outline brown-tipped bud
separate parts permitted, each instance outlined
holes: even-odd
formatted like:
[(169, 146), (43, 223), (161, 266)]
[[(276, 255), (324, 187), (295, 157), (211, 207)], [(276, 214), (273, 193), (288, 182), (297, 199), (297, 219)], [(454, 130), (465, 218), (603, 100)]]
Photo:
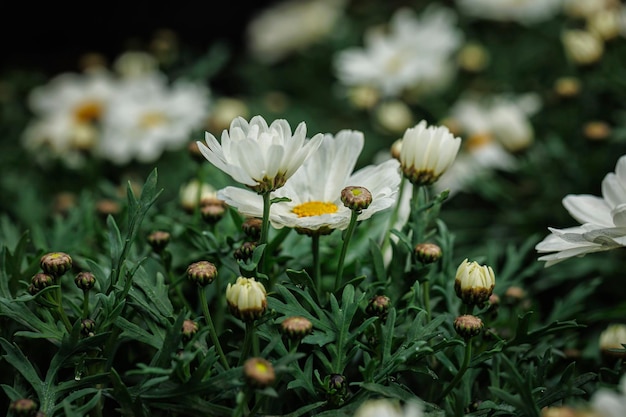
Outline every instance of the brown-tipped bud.
[(226, 207), (224, 201), (213, 197), (204, 197), (200, 202), (200, 212), (202, 217), (204, 221), (210, 224), (214, 224), (223, 218), (226, 211)]
[(583, 129), (583, 133), (586, 138), (592, 141), (602, 141), (608, 138), (611, 134), (612, 130), (609, 124), (605, 122), (601, 121), (591, 121), (584, 124)]
[(154, 251), (154, 252), (159, 253), (163, 251), (170, 241), (171, 236), (169, 232), (163, 231), (157, 230), (159, 231), (154, 231), (148, 235), (147, 240), (150, 245)]
[(250, 217), (243, 222), (241, 227), (243, 231), (247, 236), (253, 240), (259, 240), (261, 234), (262, 226), (262, 219), (258, 218)]
[(93, 336), (96, 328), (96, 323), (93, 319), (86, 318), (81, 321), (81, 332), (86, 336)]
[(44, 255), (40, 258), (40, 265), (44, 273), (51, 275), (54, 277), (60, 277), (72, 268), (72, 258), (67, 253), (61, 252), (52, 252)]
[(326, 226), (322, 226), (317, 229), (313, 230), (313, 229), (304, 228), (300, 227), (296, 227), (295, 229), (298, 234), (314, 237), (312, 236), (319, 236), (328, 235), (332, 233), (335, 229)]
[(495, 276), (491, 266), (480, 266), (476, 261), (470, 262), (466, 259), (458, 266), (456, 274), (454, 286), (457, 296), (462, 300), (464, 304), (471, 305), (481, 305), (488, 300), (492, 293), (495, 285)]
[(364, 187), (356, 186), (346, 186), (341, 192), (341, 200), (345, 206), (354, 211), (360, 211), (364, 209), (368, 208), (372, 201), (372, 196), (369, 190)]
[(258, 357), (254, 357), (246, 360), (243, 367), (244, 375), (245, 379), (250, 387), (263, 389), (273, 384), (275, 380), (275, 373), (273, 365), (266, 359)]
[(511, 306), (516, 306), (522, 304), (526, 297), (526, 293), (524, 289), (518, 286), (512, 286), (507, 289), (503, 295), (504, 303)]
[(417, 259), (418, 260), (423, 263), (426, 264), (434, 263), (440, 259), (442, 255), (442, 251), (440, 247), (433, 243), (418, 243), (414, 248), (414, 253)]
[(256, 242), (244, 242), (241, 246), (234, 251), (234, 257), (238, 260), (246, 261), (250, 259), (256, 247)]
[(114, 216), (115, 215), (121, 213), (121, 205), (117, 201), (109, 199), (100, 199), (96, 204), (96, 210), (99, 215), (104, 218), (110, 215)]
[(183, 321), (183, 323), (181, 331), (183, 340), (186, 342), (192, 339), (199, 329), (199, 326), (197, 322), (193, 320), (187, 319)]
[[(33, 295), (47, 287), (54, 285), (55, 281), (54, 277), (52, 275), (44, 273), (36, 273), (31, 279), (31, 285), (29, 288), (29, 292)], [(32, 291), (30, 290), (32, 286)]]
[(462, 337), (467, 340), (479, 334), (482, 330), (484, 326), (482, 320), (478, 317), (471, 315), (461, 315), (456, 318), (454, 322), (454, 327), (456, 332)]
[(198, 286), (203, 287), (213, 282), (213, 281), (217, 276), (217, 269), (213, 263), (206, 261), (200, 261), (189, 265), (186, 271), (188, 277), (191, 281), (195, 282)]
[(22, 398), (14, 401), (10, 403), (9, 410), (13, 412), (15, 416), (23, 417), (30, 416), (37, 416), (38, 404), (34, 400), (26, 398)]
[(87, 291), (93, 288), (95, 284), (96, 280), (94, 274), (90, 272), (86, 271), (82, 271), (77, 274), (75, 278), (75, 283), (78, 288), (84, 290), (82, 291)]
[(289, 338), (293, 340), (299, 340), (308, 335), (312, 332), (313, 327), (311, 321), (304, 317), (298, 316), (292, 316), (285, 319), (281, 324), (281, 332)]
[(247, 278), (239, 276), (234, 285), (229, 283), (226, 290), (226, 297), (230, 312), (236, 317), (245, 322), (250, 322), (259, 318), (265, 313), (267, 306), (267, 301), (266, 290), (262, 283), (258, 282), (253, 278)]
[(401, 159), (400, 158), (400, 153), (402, 145), (402, 139), (396, 139), (392, 144), (390, 150), (391, 157), (397, 160)]
[(581, 83), (579, 79), (574, 77), (562, 77), (557, 79), (554, 85), (554, 89), (558, 96), (565, 98), (569, 98), (577, 96), (581, 90)]
[(390, 298), (385, 295), (376, 295), (370, 299), (366, 307), (365, 311), (368, 316), (372, 317), (377, 316), (384, 320), (387, 316), (390, 305)]

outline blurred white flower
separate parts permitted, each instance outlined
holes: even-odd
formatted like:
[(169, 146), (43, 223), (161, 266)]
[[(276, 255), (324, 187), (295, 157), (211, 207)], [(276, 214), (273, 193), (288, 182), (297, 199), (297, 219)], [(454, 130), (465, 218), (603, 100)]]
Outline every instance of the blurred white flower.
[(563, 200), (563, 205), (573, 218), (582, 225), (565, 229), (547, 228), (552, 232), (534, 247), (538, 253), (550, 253), (537, 258), (541, 261), (546, 261), (545, 268), (573, 257), (580, 257), (590, 253), (609, 250), (626, 246), (626, 154), (617, 161), (615, 171), (606, 175), (602, 182), (602, 197), (590, 195), (567, 195)]
[(343, 0), (286, 0), (266, 9), (252, 19), (247, 28), (247, 45), (250, 52), (257, 60), (269, 64), (279, 61), (290, 54), (305, 48), (329, 35), (342, 15), (347, 1)]
[(158, 70), (159, 65), (157, 60), (153, 55), (146, 52), (138, 51), (127, 51), (118, 56), (113, 63), (113, 67), (117, 74), (121, 75), (123, 77), (128, 77), (141, 76), (153, 73)]
[(423, 407), (418, 402), (410, 402), (402, 406), (396, 401), (382, 398), (380, 399), (370, 399), (365, 401), (359, 406), (355, 412), (354, 417), (420, 417), (424, 416)]
[(593, 415), (604, 417), (622, 417), (626, 415), (626, 376), (622, 376), (617, 390), (606, 388), (601, 388), (592, 394), (590, 401), (590, 407), (594, 414)]
[(207, 183), (202, 183), (198, 180), (194, 179), (185, 184), (182, 185), (179, 190), (179, 196), (181, 205), (187, 212), (193, 212), (200, 204), (202, 200), (209, 199), (217, 199), (217, 190), (211, 185)]
[(318, 149), (324, 136), (319, 132), (309, 140), (306, 136), (306, 122), (299, 123), (293, 135), (289, 123), (283, 119), (274, 120), (269, 126), (262, 116), (256, 115), (248, 122), (242, 117), (238, 117), (232, 120), (229, 130), (224, 130), (221, 137), (221, 143), (210, 133), (206, 131), (205, 138), (206, 144), (198, 141), (198, 147), (205, 158), (219, 169), (228, 174), (236, 181), (247, 186), (260, 194), (273, 191), (283, 186), (288, 179), (297, 171), (305, 160)]
[(425, 9), (419, 18), (413, 10), (406, 8), (398, 9), (391, 18), (387, 31), (374, 27), (369, 29), (364, 36), (364, 47), (352, 47), (338, 52), (334, 59), (335, 72), (339, 81), (347, 87), (369, 86), (378, 89), (383, 96), (397, 96), (408, 90), (435, 85), (442, 88), (450, 78), (451, 69), (456, 65), (452, 58), (462, 42), (463, 34), (456, 26), (456, 15), (450, 10), (437, 5), (431, 5)]
[(141, 76), (136, 76), (121, 80), (116, 93), (111, 99), (109, 110), (105, 113), (102, 125), (102, 137), (97, 146), (96, 155), (119, 165), (127, 163), (134, 159), (143, 163), (155, 162), (165, 150), (176, 150), (185, 148), (195, 130), (204, 128), (209, 112), (210, 92), (207, 86), (180, 79), (170, 84), (161, 72), (154, 72)]
[(35, 155), (35, 159), (42, 165), (57, 159), (70, 168), (79, 168), (83, 166), (89, 154), (99, 139), (99, 125), (117, 88), (114, 78), (106, 71), (98, 70), (82, 74), (66, 73), (56, 76), (47, 83), (32, 90), (28, 98), (28, 104), (34, 116), (33, 120), (26, 126), (21, 139), (24, 147)]
[(423, 120), (416, 125), (406, 130), (403, 136), (399, 156), (400, 164), (403, 173), (415, 186), (430, 185), (436, 182), (439, 178), (454, 162), (461, 144), (461, 138), (454, 136), (446, 126), (428, 126), (427, 121)]
[(566, 54), (575, 64), (582, 65), (590, 65), (600, 60), (604, 53), (604, 44), (603, 40), (593, 33), (582, 29), (568, 29), (563, 32), (561, 38)]
[(562, 3), (563, 0), (455, 0), (461, 12), (467, 15), (483, 19), (506, 22), (510, 21), (528, 25), (534, 24), (551, 18), (561, 11)]
[(586, 19), (599, 12), (613, 8), (619, 5), (620, 0), (563, 0), (563, 9), (564, 13), (571, 17)]
[[(353, 171), (364, 145), (364, 137), (360, 131), (342, 130), (334, 136), (329, 134), (324, 135), (321, 146), (286, 183), (283, 187), (272, 193), (272, 198), (285, 197), (291, 200), (273, 203), (270, 210), (270, 222), (276, 229), (285, 227), (294, 228), (304, 232), (311, 231), (322, 231), (327, 232), (337, 229), (343, 230), (348, 227), (351, 216), (351, 210), (343, 205), (341, 198), (341, 190), (348, 186), (357, 186), (364, 187), (372, 194), (372, 203), (358, 215), (358, 220), (366, 220), (376, 213), (392, 206), (396, 200), (396, 195), (401, 178), (398, 161), (390, 159), (378, 165), (370, 165), (354, 172)], [(245, 189), (233, 187), (227, 187), (218, 192), (218, 197), (222, 199), (229, 205), (236, 208), (243, 214), (250, 217), (261, 217), (263, 206), (261, 196)]]

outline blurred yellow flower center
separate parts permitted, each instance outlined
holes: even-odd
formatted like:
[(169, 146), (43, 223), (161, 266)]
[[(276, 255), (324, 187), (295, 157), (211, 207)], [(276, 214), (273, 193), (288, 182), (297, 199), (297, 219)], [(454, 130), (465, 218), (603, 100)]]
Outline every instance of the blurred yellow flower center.
[(101, 117), (102, 113), (102, 106), (100, 102), (94, 101), (88, 101), (83, 103), (75, 109), (74, 115), (77, 121), (82, 122), (93, 122), (97, 120)]
[(262, 362), (256, 362), (255, 365), (256, 370), (260, 372), (264, 373), (268, 371), (268, 368), (266, 364)]
[(467, 149), (471, 151), (476, 150), (492, 142), (493, 142), (493, 138), (491, 134), (487, 133), (479, 133), (481, 134), (476, 134), (469, 136), (466, 140), (466, 145)]
[(139, 123), (141, 127), (146, 128), (154, 127), (159, 125), (165, 123), (166, 119), (165, 115), (160, 112), (150, 112), (143, 114), (141, 118)]
[(303, 203), (293, 208), (292, 211), (299, 217), (303, 217), (316, 216), (326, 214), (331, 214), (337, 212), (338, 208), (334, 203), (314, 201)]

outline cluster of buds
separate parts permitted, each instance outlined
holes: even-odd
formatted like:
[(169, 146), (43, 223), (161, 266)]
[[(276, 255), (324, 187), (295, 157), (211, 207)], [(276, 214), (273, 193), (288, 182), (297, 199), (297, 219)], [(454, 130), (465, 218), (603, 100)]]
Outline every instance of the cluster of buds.
[(310, 320), (304, 317), (300, 316), (290, 316), (285, 319), (281, 324), (280, 329), (282, 333), (292, 340), (300, 340), (306, 336), (312, 333), (313, 328)]
[(372, 196), (369, 190), (364, 187), (356, 186), (348, 186), (343, 188), (341, 192), (341, 200), (345, 207), (346, 207), (353, 211), (359, 212), (363, 210), (368, 208), (372, 201)]
[(271, 386), (275, 380), (275, 373), (273, 365), (266, 359), (258, 357), (253, 357), (248, 359), (244, 362), (243, 369), (245, 379), (250, 387), (261, 389)]
[(217, 270), (216, 266), (212, 263), (208, 261), (199, 261), (189, 265), (186, 272), (188, 279), (195, 283), (200, 287), (203, 287), (213, 282), (213, 281), (217, 276)]
[(327, 377), (327, 398), (330, 404), (335, 406), (339, 406), (343, 404), (347, 398), (348, 390), (348, 382), (345, 376), (340, 374), (332, 374)]
[(481, 266), (476, 261), (469, 262), (466, 258), (457, 269), (454, 286), (456, 294), (464, 303), (471, 306), (476, 305), (481, 306), (484, 302), (488, 301), (493, 292), (495, 284), (495, 276), (491, 266)]
[(266, 290), (262, 283), (258, 282), (253, 278), (247, 278), (240, 276), (237, 279), (235, 284), (228, 283), (226, 292), (227, 303), (230, 311), (234, 316), (245, 322), (250, 322), (259, 318), (265, 313), (267, 306)]

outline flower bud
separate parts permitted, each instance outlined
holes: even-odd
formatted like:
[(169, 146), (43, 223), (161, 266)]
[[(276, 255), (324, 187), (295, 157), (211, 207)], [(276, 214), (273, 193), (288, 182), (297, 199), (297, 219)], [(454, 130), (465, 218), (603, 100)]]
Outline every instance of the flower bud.
[(437, 261), (441, 258), (442, 254), (441, 248), (437, 245), (433, 243), (421, 243), (416, 245), (414, 249), (414, 253), (417, 259), (424, 264), (428, 264), (433, 263)]
[(626, 350), (623, 345), (626, 345), (626, 324), (610, 324), (605, 330), (600, 333), (599, 346), (601, 352), (605, 357), (622, 358), (622, 359), (626, 358)]
[(503, 295), (504, 303), (511, 306), (517, 306), (523, 303), (526, 298), (526, 291), (522, 287), (516, 286), (512, 286), (506, 289)]
[(612, 130), (609, 124), (605, 122), (601, 121), (591, 121), (584, 124), (583, 129), (583, 133), (586, 138), (592, 141), (602, 141), (607, 139), (611, 134)]
[(304, 317), (298, 316), (292, 316), (285, 319), (281, 324), (281, 332), (291, 339), (294, 340), (299, 340), (308, 335), (312, 332), (312, 325), (311, 321)]
[(181, 331), (183, 340), (187, 342), (188, 341), (192, 339), (194, 335), (198, 332), (199, 328), (199, 327), (198, 323), (192, 320), (188, 319), (186, 319), (183, 323)]
[(247, 236), (253, 240), (259, 240), (261, 234), (262, 224), (262, 219), (258, 218), (250, 217), (243, 222), (241, 227), (243, 231)]
[(251, 258), (254, 251), (256, 247), (256, 242), (244, 242), (239, 248), (235, 250), (234, 255), (234, 257), (238, 260), (246, 261)]
[(479, 334), (482, 330), (484, 326), (482, 320), (478, 317), (471, 315), (461, 315), (456, 318), (454, 322), (454, 327), (456, 332), (462, 337), (467, 340)]
[(10, 403), (9, 410), (13, 412), (15, 416), (23, 417), (30, 416), (36, 416), (38, 408), (38, 404), (34, 400), (26, 398), (22, 398), (14, 401)]
[(120, 203), (116, 201), (111, 199), (100, 199), (96, 204), (96, 211), (103, 219), (110, 215), (115, 215), (121, 212), (121, 208)]
[(61, 276), (71, 269), (72, 265), (72, 259), (67, 253), (61, 252), (52, 252), (42, 256), (40, 259), (40, 265), (44, 273), (51, 275), (56, 278)]
[(365, 310), (366, 314), (371, 317), (377, 316), (383, 320), (387, 317), (387, 315), (390, 305), (390, 298), (385, 295), (378, 295), (371, 298), (368, 303)]
[(462, 300), (464, 304), (473, 305), (480, 305), (487, 301), (493, 292), (495, 284), (495, 276), (491, 267), (487, 266), (482, 266), (474, 261), (470, 263), (466, 258), (457, 269), (454, 286), (457, 296)]
[(226, 207), (224, 201), (213, 197), (206, 197), (201, 200), (200, 205), (200, 212), (203, 220), (209, 224), (214, 224), (223, 218), (226, 211)]
[(341, 200), (345, 206), (354, 211), (360, 211), (364, 209), (368, 208), (372, 201), (372, 196), (369, 190), (363, 187), (357, 186), (346, 186), (341, 192)]
[(275, 380), (275, 373), (272, 363), (265, 359), (258, 357), (254, 357), (246, 360), (243, 367), (244, 375), (247, 383), (254, 388), (265, 388), (273, 384)]
[(267, 307), (266, 290), (262, 283), (258, 282), (253, 278), (247, 278), (239, 276), (234, 285), (229, 283), (226, 290), (226, 296), (229, 309), (234, 316), (245, 322), (249, 322), (259, 318), (263, 315)]
[(575, 77), (561, 77), (556, 80), (554, 85), (554, 89), (558, 96), (565, 98), (569, 98), (577, 96), (581, 90), (581, 83), (579, 79)]
[(347, 393), (348, 384), (345, 376), (338, 374), (331, 374), (328, 379), (328, 390), (327, 395), (329, 402), (336, 406), (341, 405), (345, 400)]
[(213, 263), (206, 261), (200, 261), (190, 264), (186, 271), (188, 277), (191, 281), (196, 283), (198, 286), (203, 287), (213, 282), (213, 281), (217, 276), (217, 269)]
[(36, 273), (31, 279), (31, 284), (33, 293), (29, 288), (29, 292), (33, 295), (47, 287), (54, 285), (55, 281), (54, 277), (52, 275), (44, 273)]
[(148, 242), (156, 253), (160, 253), (163, 251), (170, 241), (171, 236), (169, 232), (163, 231), (158, 230), (151, 233), (147, 238)]
[(82, 271), (77, 274), (75, 278), (75, 283), (78, 288), (84, 291), (88, 291), (94, 287), (96, 281), (93, 273), (86, 271)]
[(96, 325), (95, 321), (91, 319), (87, 318), (81, 321), (81, 332), (86, 336), (93, 336), (95, 331)]

